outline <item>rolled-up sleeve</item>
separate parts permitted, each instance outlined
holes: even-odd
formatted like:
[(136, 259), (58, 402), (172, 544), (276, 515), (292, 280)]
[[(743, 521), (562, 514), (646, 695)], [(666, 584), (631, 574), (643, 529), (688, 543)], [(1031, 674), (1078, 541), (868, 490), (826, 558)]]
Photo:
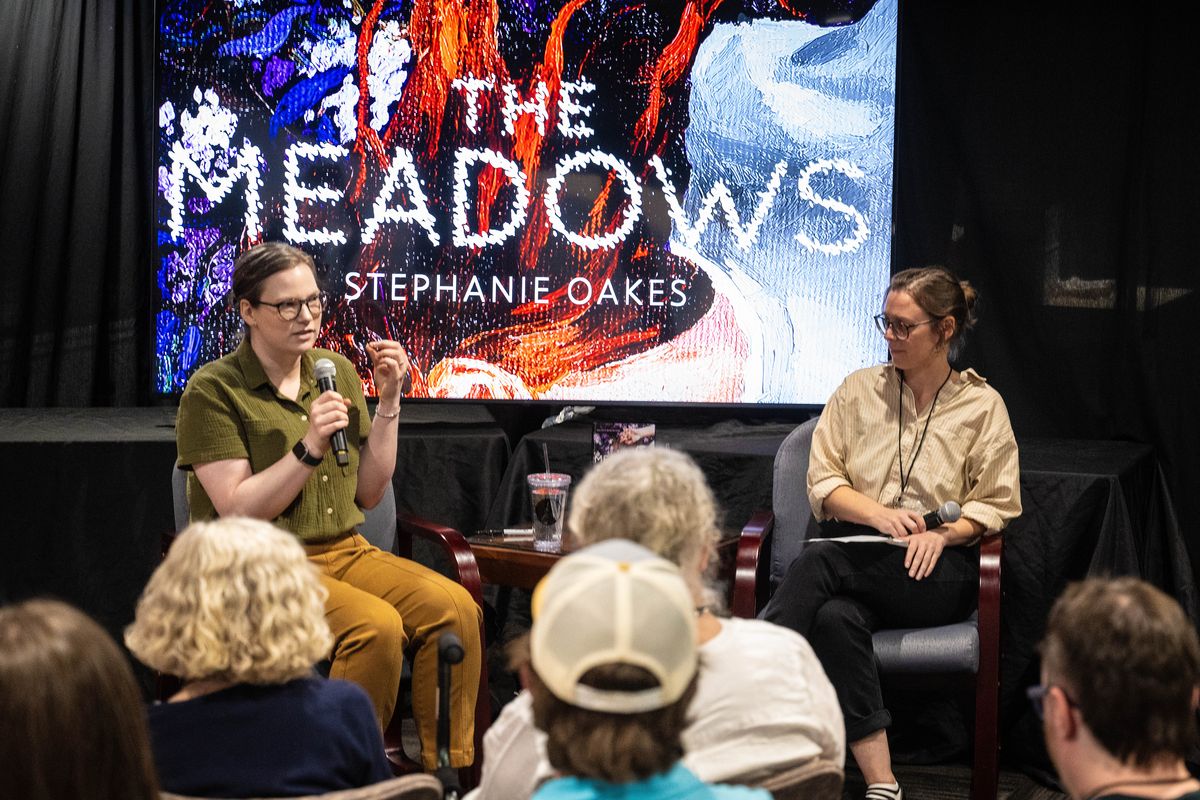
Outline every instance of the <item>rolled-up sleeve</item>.
[(847, 475), (845, 431), (847, 411), (842, 397), (844, 384), (833, 395), (823, 411), (814, 431), (807, 476), (807, 494), (812, 511), (818, 522), (830, 518), (824, 511), (824, 500), (839, 486), (854, 486)]
[(966, 465), (969, 490), (962, 504), (962, 515), (979, 523), (989, 532), (999, 532), (1013, 519), (1021, 515), (1021, 506), (1018, 448), (1002, 400), (990, 421), (984, 446), (970, 453)]

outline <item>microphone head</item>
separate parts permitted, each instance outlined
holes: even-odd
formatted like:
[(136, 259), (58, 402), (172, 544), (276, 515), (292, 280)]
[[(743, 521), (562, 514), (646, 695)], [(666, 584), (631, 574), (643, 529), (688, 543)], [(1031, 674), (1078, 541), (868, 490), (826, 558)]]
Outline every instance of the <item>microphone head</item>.
[(946, 501), (938, 510), (939, 516), (944, 523), (951, 523), (957, 521), (961, 516), (961, 507), (956, 501)]
[(445, 632), (439, 637), (437, 645), (439, 658), (442, 662), (450, 664), (457, 664), (461, 662), (465, 656), (465, 651), (462, 643), (459, 637), (451, 632)]
[(314, 375), (317, 380), (327, 379), (333, 379), (336, 375), (336, 368), (332, 360), (325, 358), (321, 358), (314, 363)]

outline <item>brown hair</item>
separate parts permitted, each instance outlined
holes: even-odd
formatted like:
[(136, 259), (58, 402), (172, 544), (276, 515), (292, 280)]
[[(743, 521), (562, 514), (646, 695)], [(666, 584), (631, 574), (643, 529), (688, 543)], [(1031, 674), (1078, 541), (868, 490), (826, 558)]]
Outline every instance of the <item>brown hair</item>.
[(143, 703), (126, 657), (102, 628), (82, 613), (59, 601), (33, 600), (0, 609), (0, 796), (25, 800), (57, 800), (62, 797), (83, 800), (158, 800), (158, 789), (150, 749)]
[[(693, 677), (684, 693), (675, 703), (656, 710), (631, 714), (598, 712), (571, 705), (557, 698), (544, 686), (534, 670), (529, 669), (534, 724), (547, 734), (547, 755), (551, 765), (562, 774), (619, 784), (637, 782), (668, 770), (683, 757), (682, 733), (687, 726), (687, 712), (696, 691), (697, 677)], [(580, 682), (596, 688), (623, 691), (640, 691), (658, 686), (657, 680), (646, 669), (623, 663), (595, 666), (581, 677)]]
[(1194, 697), (1200, 676), (1200, 645), (1194, 628), (1178, 604), (1155, 587), (1135, 578), (1091, 579), (1071, 585), (1053, 606), (1041, 649), (1045, 674), (1068, 694), (1096, 739), (1116, 758), (1144, 768), (1159, 762), (1186, 757), (1197, 736)]
[(261, 299), (261, 286), (270, 276), (299, 265), (307, 266), (320, 283), (315, 263), (311, 255), (293, 246), (280, 242), (263, 242), (241, 253), (235, 261), (232, 282), (233, 306), (237, 307), (243, 299), (256, 303)]
[(960, 346), (966, 333), (974, 327), (976, 320), (974, 309), (977, 298), (977, 292), (968, 281), (960, 280), (951, 272), (942, 267), (933, 266), (903, 270), (893, 275), (888, 289), (889, 293), (902, 291), (908, 293), (925, 312), (936, 319), (952, 318), (955, 322), (955, 329), (947, 342), (940, 326), (934, 326), (939, 343), (947, 343), (955, 350)]

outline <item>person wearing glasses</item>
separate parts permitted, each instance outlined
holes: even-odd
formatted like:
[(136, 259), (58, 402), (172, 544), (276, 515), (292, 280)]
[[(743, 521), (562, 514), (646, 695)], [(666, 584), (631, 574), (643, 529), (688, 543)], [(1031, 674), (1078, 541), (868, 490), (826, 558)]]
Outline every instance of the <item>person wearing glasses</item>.
[[(271, 521), (298, 536), (328, 593), (324, 610), (334, 637), (331, 676), (355, 682), (367, 690), (381, 728), (386, 728), (396, 705), (404, 649), (413, 649), (413, 702), (425, 769), (436, 768), (436, 641), (443, 631), (455, 632), (465, 644), (466, 657), (451, 693), (451, 765), (465, 766), (473, 762), (473, 721), (481, 657), (479, 630), (481, 611), (463, 587), (431, 570), (371, 546), (355, 529), (365, 520), (361, 509), (374, 507), (383, 497), (395, 467), (402, 383), (410, 364), (403, 348), (393, 340), (368, 344), (379, 402), (372, 421), (354, 365), (338, 353), (315, 347), (326, 305), (311, 256), (284, 243), (262, 243), (242, 253), (235, 262), (231, 293), (244, 325), (244, 337), (236, 351), (202, 367), (192, 376), (181, 398), (176, 427), (179, 466), (190, 473), (188, 495), (192, 522), (236, 515)], [(337, 391), (320, 391), (314, 377), (314, 363), (323, 357), (335, 363)], [(333, 432), (345, 431), (350, 463), (339, 467), (329, 449)]]
[(1196, 712), (1200, 693), (1200, 646), (1195, 629), (1177, 602), (1147, 583), (1136, 578), (1092, 579), (1071, 585), (1052, 607), (1042, 645), (1042, 684), (1027, 691), (1042, 722), (1046, 745), (1064, 788), (1074, 800), (1200, 800), (1200, 783), (1190, 774), (1185, 762), (1197, 740)]
[[(1017, 447), (1002, 398), (976, 371), (955, 369), (949, 361), (974, 323), (975, 290), (946, 270), (934, 267), (901, 271), (892, 278), (877, 324), (887, 342), (891, 362), (851, 373), (831, 396), (814, 431), (807, 481), (808, 497), (824, 538), (876, 532), (889, 542), (814, 542), (802, 550), (761, 616), (797, 631), (810, 642), (836, 689), (846, 725), (846, 739), (868, 786), (866, 800), (897, 800), (904, 796), (893, 774), (886, 730), (892, 718), (884, 706), (871, 641), (873, 630), (938, 626), (967, 619), (978, 598), (978, 541), (1020, 514)], [(961, 519), (927, 530), (922, 516), (950, 500), (961, 504)]]

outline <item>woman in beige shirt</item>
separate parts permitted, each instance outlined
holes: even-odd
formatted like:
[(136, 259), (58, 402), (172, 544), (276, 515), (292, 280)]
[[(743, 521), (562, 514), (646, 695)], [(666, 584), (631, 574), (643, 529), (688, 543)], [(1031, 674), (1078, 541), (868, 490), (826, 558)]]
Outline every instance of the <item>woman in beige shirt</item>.
[[(853, 372), (832, 395), (814, 432), (807, 487), (811, 505), (826, 537), (872, 532), (903, 543), (820, 543), (805, 548), (793, 564), (762, 616), (799, 632), (810, 642), (836, 687), (847, 727), (847, 740), (868, 785), (867, 800), (897, 800), (903, 796), (892, 772), (886, 730), (892, 719), (883, 705), (871, 641), (872, 631), (882, 628), (928, 627), (959, 621), (969, 616), (977, 600), (979, 539), (999, 530), (1020, 513), (1017, 448), (1002, 398), (975, 371), (953, 369), (948, 360), (974, 322), (975, 291), (944, 269), (928, 268), (903, 271), (893, 276), (878, 323), (889, 347), (890, 363)], [(950, 500), (961, 503), (960, 520), (927, 531), (922, 515)]]

